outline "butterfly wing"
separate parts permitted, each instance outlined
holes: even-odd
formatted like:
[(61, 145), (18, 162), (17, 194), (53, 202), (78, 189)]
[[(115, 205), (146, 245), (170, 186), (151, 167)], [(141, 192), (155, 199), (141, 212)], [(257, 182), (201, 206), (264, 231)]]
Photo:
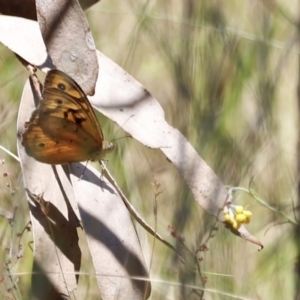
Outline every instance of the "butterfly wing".
[(42, 119), (43, 123), (29, 123), (24, 134), (23, 133), (22, 143), (25, 148), (28, 155), (33, 157), (38, 161), (50, 164), (64, 164), (70, 162), (78, 162), (87, 160), (93, 156), (97, 151), (101, 152), (101, 148), (97, 148), (93, 139), (80, 127), (66, 119), (49, 115), (44, 115)]
[(71, 78), (62, 72), (57, 70), (53, 70), (48, 73), (45, 80), (44, 89), (40, 103), (38, 107), (33, 113), (29, 122), (25, 124), (26, 129), (22, 136), (22, 143), (26, 150), (27, 154), (42, 162), (53, 164), (60, 164), (83, 161), (90, 159), (101, 159), (106, 153), (112, 149), (112, 144), (108, 150), (103, 149), (103, 134), (100, 126), (92, 108), (84, 93), (77, 83)]
[[(81, 125), (87, 130), (85, 131), (98, 140), (98, 144), (102, 144), (103, 138), (103, 133), (97, 118), (91, 105), (85, 94), (82, 90), (80, 86), (69, 76), (63, 72), (58, 70), (50, 70), (47, 75), (44, 84), (43, 99), (47, 99), (47, 90), (58, 90), (69, 96), (74, 100), (73, 103), (72, 109), (77, 109), (78, 114), (81, 113), (81, 117), (84, 116), (87, 121)], [(53, 107), (57, 104), (52, 103)], [(93, 124), (93, 127), (88, 125)]]

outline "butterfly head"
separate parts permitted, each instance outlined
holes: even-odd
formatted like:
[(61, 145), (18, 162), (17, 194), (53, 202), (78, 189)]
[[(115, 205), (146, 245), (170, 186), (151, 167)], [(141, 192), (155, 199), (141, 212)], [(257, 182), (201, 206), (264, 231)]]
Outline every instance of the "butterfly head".
[(103, 141), (102, 148), (105, 153), (108, 153), (112, 151), (113, 150), (114, 150), (115, 145), (111, 142)]
[(115, 145), (111, 142), (107, 142), (106, 145), (106, 150), (111, 151), (114, 149)]
[(90, 158), (91, 161), (99, 160), (103, 160), (107, 154), (114, 150), (115, 146), (112, 142), (102, 141), (102, 148), (98, 151), (93, 153), (93, 157)]

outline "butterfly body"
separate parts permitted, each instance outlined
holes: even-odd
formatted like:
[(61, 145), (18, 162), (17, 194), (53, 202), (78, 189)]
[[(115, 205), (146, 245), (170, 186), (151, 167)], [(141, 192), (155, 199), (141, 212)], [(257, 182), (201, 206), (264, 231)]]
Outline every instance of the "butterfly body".
[(79, 162), (89, 160), (102, 160), (108, 152), (112, 151), (114, 147), (113, 143), (103, 141), (103, 134), (100, 125), (90, 104), (86, 96), (80, 87), (71, 77), (60, 71), (56, 70), (48, 71), (45, 81), (42, 99), (38, 107), (32, 114), (31, 118), (25, 125), (25, 130), (22, 136), (22, 144), (25, 148), (27, 154), (32, 157), (41, 162), (51, 164), (65, 164), (71, 162)]

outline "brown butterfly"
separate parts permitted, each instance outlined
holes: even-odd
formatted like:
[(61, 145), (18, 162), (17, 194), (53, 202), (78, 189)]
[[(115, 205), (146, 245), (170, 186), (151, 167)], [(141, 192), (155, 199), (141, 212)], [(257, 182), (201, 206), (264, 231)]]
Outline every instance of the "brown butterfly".
[(27, 154), (32, 157), (41, 162), (51, 164), (64, 164), (72, 162), (78, 162), (90, 160), (102, 160), (107, 153), (113, 150), (114, 146), (111, 142), (103, 141), (103, 134), (99, 123), (91, 105), (85, 94), (77, 83), (69, 76), (63, 72), (58, 70), (50, 70), (46, 77), (42, 94), (42, 99), (37, 109), (33, 112), (29, 122), (24, 123), (26, 129), (22, 135), (22, 144), (25, 148)]

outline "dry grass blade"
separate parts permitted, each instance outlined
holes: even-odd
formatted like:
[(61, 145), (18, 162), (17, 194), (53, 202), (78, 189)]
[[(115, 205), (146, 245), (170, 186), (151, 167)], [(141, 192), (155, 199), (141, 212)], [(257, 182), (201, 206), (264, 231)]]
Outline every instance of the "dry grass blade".
[(86, 235), (95, 270), (98, 283), (103, 299), (146, 299), (150, 296), (151, 286), (149, 280), (149, 276), (141, 248), (140, 243), (128, 211), (114, 186), (104, 178), (91, 166), (86, 167), (82, 164), (70, 164), (70, 176), (77, 201), (82, 222)]
[(115, 188), (119, 194), (122, 200), (130, 213), (139, 224), (152, 235), (168, 247), (177, 253), (178, 256), (183, 263), (184, 263), (184, 261), (182, 257), (178, 254), (175, 247), (174, 247), (168, 242), (146, 222), (145, 221), (132, 205), (126, 197), (106, 167), (105, 163), (101, 162), (101, 166), (103, 169), (103, 174), (108, 180)]

